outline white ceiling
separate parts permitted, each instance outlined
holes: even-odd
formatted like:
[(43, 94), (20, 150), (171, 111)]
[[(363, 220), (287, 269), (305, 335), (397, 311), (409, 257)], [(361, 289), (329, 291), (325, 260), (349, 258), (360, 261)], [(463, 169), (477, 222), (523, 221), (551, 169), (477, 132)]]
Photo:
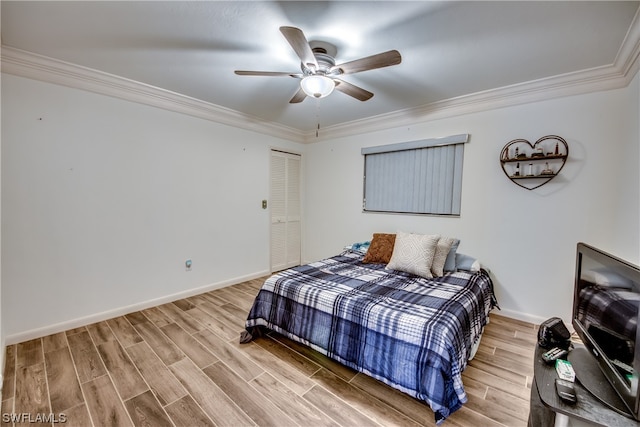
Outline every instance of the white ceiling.
[[(494, 2), (476, 1), (333, 1), (327, 2), (253, 1), (141, 1), (73, 1), (69, 2), (1, 1), (1, 29), (2, 45), (27, 51), (123, 77), (194, 98), (302, 132), (311, 132), (319, 124), (324, 128), (341, 126), (358, 120), (412, 110), (426, 105), (518, 84), (610, 66), (615, 62), (630, 30), (637, 22), (638, 1), (555, 1), (551, 2), (503, 1)], [(337, 91), (322, 100), (308, 99), (298, 105), (287, 103), (298, 88), (298, 80), (288, 77), (251, 77), (234, 75), (235, 69), (300, 72), (300, 61), (278, 29), (286, 25), (300, 28), (309, 40), (327, 41), (337, 46), (336, 62), (341, 63), (396, 48), (402, 54), (402, 64), (345, 76), (344, 80), (362, 87), (376, 94), (370, 101), (361, 102)]]

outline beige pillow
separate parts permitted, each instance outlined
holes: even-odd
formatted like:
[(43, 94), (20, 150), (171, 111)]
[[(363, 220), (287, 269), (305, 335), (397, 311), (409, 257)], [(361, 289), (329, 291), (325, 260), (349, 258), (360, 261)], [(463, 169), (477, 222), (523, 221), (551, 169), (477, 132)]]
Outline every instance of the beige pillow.
[(391, 258), (393, 252), (396, 235), (394, 234), (378, 233), (374, 233), (371, 243), (363, 259), (362, 263), (375, 263), (388, 264)]
[(440, 235), (423, 235), (398, 232), (396, 236), (393, 253), (391, 259), (386, 268), (406, 272), (427, 278), (432, 278), (431, 267), (435, 254), (437, 243), (440, 238)]
[(431, 267), (431, 271), (434, 277), (439, 277), (444, 275), (444, 267), (449, 253), (452, 246), (456, 239), (447, 237), (441, 237), (437, 244), (433, 262)]

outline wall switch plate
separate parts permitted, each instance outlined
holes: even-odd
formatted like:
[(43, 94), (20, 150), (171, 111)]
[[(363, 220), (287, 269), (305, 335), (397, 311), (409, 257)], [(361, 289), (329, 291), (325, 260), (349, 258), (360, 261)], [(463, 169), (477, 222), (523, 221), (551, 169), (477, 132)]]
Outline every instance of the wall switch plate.
[(262, 209), (267, 209), (267, 200), (265, 199), (266, 200), (262, 200)]

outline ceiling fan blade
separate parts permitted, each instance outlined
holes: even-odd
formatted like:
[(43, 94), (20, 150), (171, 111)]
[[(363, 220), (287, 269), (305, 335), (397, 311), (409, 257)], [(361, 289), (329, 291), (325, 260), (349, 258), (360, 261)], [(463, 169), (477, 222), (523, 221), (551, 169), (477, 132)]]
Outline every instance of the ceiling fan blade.
[(363, 71), (395, 65), (401, 63), (401, 54), (396, 50), (391, 50), (386, 52), (385, 52), (333, 66), (329, 71), (330, 73), (337, 71), (341, 74), (351, 74)]
[(253, 71), (237, 70), (233, 72), (238, 75), (249, 76), (288, 76), (298, 78), (302, 77), (301, 73), (278, 72), (266, 71)]
[(366, 90), (345, 81), (337, 79), (333, 79), (336, 84), (335, 89), (340, 91), (361, 101), (366, 101), (371, 98), (374, 94)]
[(289, 102), (290, 103), (299, 103), (303, 101), (307, 96), (305, 92), (301, 89), (303, 88), (299, 88), (295, 95), (292, 98)]
[(317, 69), (318, 67), (317, 61), (313, 52), (303, 32), (299, 28), (284, 26), (279, 28), (280, 30), (305, 66), (310, 68)]

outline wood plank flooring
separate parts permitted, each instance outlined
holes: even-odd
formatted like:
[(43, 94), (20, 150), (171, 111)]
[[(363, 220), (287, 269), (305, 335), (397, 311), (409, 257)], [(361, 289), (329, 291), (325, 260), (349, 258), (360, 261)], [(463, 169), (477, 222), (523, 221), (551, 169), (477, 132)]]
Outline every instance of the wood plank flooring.
[[(25, 423), (51, 426), (63, 421), (67, 426), (402, 426), (434, 426), (433, 413), (427, 405), (366, 376), (334, 362), (314, 351), (278, 335), (263, 337), (244, 345), (239, 344), (239, 336), (253, 299), (264, 279), (257, 279), (149, 309), (7, 347), (1, 411), (3, 424), (19, 426)], [(477, 354), (464, 372), (463, 378), (469, 401), (446, 421), (445, 426), (525, 426), (527, 422), (536, 335), (536, 326), (492, 314)]]

